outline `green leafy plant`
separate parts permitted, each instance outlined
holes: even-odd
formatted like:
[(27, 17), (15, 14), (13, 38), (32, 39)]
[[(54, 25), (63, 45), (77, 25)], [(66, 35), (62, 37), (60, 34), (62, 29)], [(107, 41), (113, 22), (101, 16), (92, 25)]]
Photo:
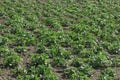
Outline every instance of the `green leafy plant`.
[(7, 56), (4, 61), (4, 65), (7, 67), (13, 68), (17, 66), (22, 59), (22, 58), (16, 55), (12, 56), (14, 55), (10, 56)]
[(112, 60), (112, 64), (110, 65), (115, 66), (117, 67), (118, 66), (119, 68), (120, 64), (120, 58), (113, 58)]
[[(0, 0), (0, 67), (1, 71), (8, 71), (6, 75), (3, 74), (1, 75), (3, 79), (8, 78), (14, 80), (14, 79), (21, 80), (62, 80), (66, 79), (71, 80), (90, 80), (93, 68), (94, 68), (95, 72), (99, 68), (105, 69), (102, 73), (98, 80), (114, 80), (114, 73), (113, 69), (120, 66), (120, 61), (118, 57), (120, 53), (120, 25), (119, 27), (120, 21), (120, 17), (119, 13), (120, 8), (119, 6), (120, 0)], [(57, 71), (58, 68), (62, 69), (61, 73)], [(110, 57), (114, 55), (116, 57)], [(23, 61), (21, 61), (23, 57)], [(95, 77), (97, 77), (96, 75), (95, 73)], [(34, 50), (33, 48), (34, 45)], [(106, 69), (105, 68), (110, 68)]]
[(109, 67), (105, 69), (102, 73), (102, 75), (106, 75), (106, 74), (113, 77), (115, 76), (115, 70)]
[(46, 52), (46, 49), (45, 45), (41, 44), (39, 44), (37, 48), (37, 53), (42, 53)]
[(60, 46), (59, 45), (53, 46), (52, 44), (51, 48), (52, 48), (49, 53), (50, 57), (56, 57), (54, 56), (61, 57), (66, 58), (64, 59), (70, 58), (71, 52), (66, 50)]
[(52, 73), (51, 74), (45, 75), (43, 77), (44, 80), (58, 80), (58, 78), (56, 74)]
[(8, 38), (0, 36), (0, 46), (6, 45), (7, 41), (8, 43)]
[(108, 68), (103, 71), (102, 72), (98, 80), (115, 80), (114, 75), (115, 77), (115, 70), (113, 69), (108, 67)]
[(0, 47), (0, 55), (1, 57), (4, 56), (8, 55), (10, 52), (10, 50), (6, 47)]
[(70, 65), (73, 65), (75, 67), (79, 67), (84, 64), (83, 60), (82, 60), (79, 58), (75, 58), (72, 60), (72, 64)]
[(101, 52), (95, 55), (91, 56), (90, 60), (90, 64), (95, 68), (100, 67), (105, 67), (110, 66), (110, 61), (108, 59), (107, 55), (104, 53)]
[(86, 75), (84, 73), (78, 72), (76, 73), (71, 75), (70, 80), (90, 80), (90, 78)]
[(27, 51), (25, 47), (19, 46), (14, 49), (14, 50), (19, 53), (22, 53)]
[(28, 72), (26, 68), (21, 66), (20, 64), (17, 68), (16, 67), (14, 71), (13, 69), (13, 73), (17, 75), (17, 76), (20, 75), (26, 75)]
[(77, 69), (73, 67), (70, 67), (64, 70), (64, 75), (63, 73), (64, 77), (69, 78), (71, 77), (71, 75), (75, 74), (77, 70)]
[(46, 59), (48, 59), (48, 55), (43, 53), (44, 54), (37, 54), (31, 55), (32, 60), (31, 64), (33, 65), (37, 65), (36, 66), (40, 64), (49, 65), (49, 61)]
[(85, 49), (81, 50), (78, 54), (79, 57), (85, 58), (89, 57), (88, 58), (92, 55), (93, 55), (93, 52), (89, 50)]
[(53, 58), (52, 65), (58, 67), (65, 67), (66, 65), (66, 60), (64, 58), (56, 57), (57, 58)]
[(46, 75), (51, 73), (51, 67), (49, 66), (39, 64), (36, 68), (36, 66), (32, 66), (29, 70), (28, 68), (28, 71), (34, 74), (42, 75), (42, 76), (46, 74)]
[(78, 66), (78, 71), (81, 72), (82, 72), (87, 75), (90, 76), (91, 76), (91, 75), (93, 72), (92, 66), (86, 64), (82, 64), (79, 68)]
[(117, 42), (115, 42), (109, 46), (108, 47), (109, 53), (114, 54), (119, 54), (120, 52), (120, 47), (118, 45), (120, 44)]

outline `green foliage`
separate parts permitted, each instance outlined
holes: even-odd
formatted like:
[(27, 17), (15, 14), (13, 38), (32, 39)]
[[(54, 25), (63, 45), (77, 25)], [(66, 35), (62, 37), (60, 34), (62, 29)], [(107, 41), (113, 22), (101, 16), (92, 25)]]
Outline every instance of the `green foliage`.
[(10, 56), (7, 56), (4, 61), (4, 63), (5, 67), (9, 67), (12, 68), (17, 67), (19, 62), (22, 60), (21, 57), (20, 57), (16, 55), (12, 56), (14, 55)]
[(37, 53), (42, 53), (46, 52), (46, 47), (42, 44), (38, 44), (37, 51)]
[(91, 66), (86, 64), (82, 64), (79, 68), (78, 66), (78, 71), (83, 73), (89, 76), (91, 76), (91, 75), (93, 72), (93, 70)]
[(10, 50), (6, 47), (0, 47), (0, 55), (1, 57), (4, 56), (8, 55), (10, 52)]
[(90, 80), (90, 78), (86, 75), (80, 72), (74, 74), (72, 74), (70, 78), (70, 80)]
[(39, 54), (31, 55), (32, 60), (31, 64), (36, 66), (40, 64), (43, 65), (41, 64), (45, 65), (48, 65), (48, 59), (47, 61), (48, 57), (47, 54), (43, 53), (44, 54)]
[(39, 64), (36, 68), (36, 66), (33, 66), (29, 69), (27, 70), (30, 71), (32, 73), (40, 75), (44, 76), (42, 75), (47, 75), (51, 73), (51, 67), (44, 65)]
[[(5, 77), (17, 78), (17, 80), (60, 80), (64, 79), (73, 80), (90, 80), (91, 75), (93, 70), (104, 68), (108, 68), (102, 72), (98, 80), (114, 80), (114, 71), (108, 67), (120, 67), (119, 53), (120, 55), (120, 18), (119, 13), (120, 11), (119, 0), (95, 0), (97, 1), (91, 0), (1, 0), (0, 3), (0, 67), (4, 74), (4, 69), (8, 71)], [(61, 72), (55, 70), (60, 67)], [(13, 72), (9, 73), (12, 69)], [(114, 55), (116, 57), (110, 57)], [(23, 59), (25, 61), (20, 61)]]
[(75, 67), (79, 67), (84, 64), (83, 60), (82, 60), (79, 58), (74, 58), (72, 61), (72, 65)]
[(52, 73), (52, 74), (45, 75), (43, 76), (44, 80), (58, 80), (58, 79), (57, 75)]
[(22, 76), (19, 75), (18, 78), (18, 80), (39, 80), (39, 77), (37, 75), (31, 74), (30, 75)]
[(108, 67), (108, 68), (103, 71), (102, 73), (103, 75), (108, 74), (108, 75), (113, 77), (115, 74), (115, 70), (111, 68)]
[(112, 66), (114, 66), (119, 67), (120, 65), (120, 58), (115, 58), (113, 59), (112, 60)]
[(56, 57), (56, 56), (65, 58), (66, 59), (70, 58), (71, 52), (67, 50), (66, 50), (60, 46), (59, 45), (53, 46), (52, 44), (51, 49), (49, 53), (50, 57)]
[(55, 57), (54, 59), (53, 57), (52, 65), (58, 67), (65, 67), (66, 65), (66, 60), (63, 58)]
[(98, 80), (116, 80), (114, 78), (115, 74), (115, 70), (111, 68), (108, 68), (103, 71), (102, 72)]
[(72, 75), (76, 73), (76, 68), (72, 67), (68, 67), (70, 68), (65, 69), (64, 74), (63, 73), (64, 77), (70, 78), (71, 76)]
[(104, 53), (101, 52), (95, 55), (91, 56), (90, 60), (90, 64), (95, 68), (100, 67), (106, 67), (110, 65), (110, 61), (108, 60), (108, 56)]
[(120, 44), (116, 42), (116, 44), (114, 41), (112, 45), (111, 43), (109, 47), (108, 45), (108, 49), (111, 54), (119, 54), (120, 52), (120, 45), (119, 47)]
[(6, 45), (7, 41), (8, 43), (8, 38), (0, 36), (0, 46)]
[(14, 49), (14, 50), (19, 53), (22, 53), (27, 51), (25, 47), (19, 46)]

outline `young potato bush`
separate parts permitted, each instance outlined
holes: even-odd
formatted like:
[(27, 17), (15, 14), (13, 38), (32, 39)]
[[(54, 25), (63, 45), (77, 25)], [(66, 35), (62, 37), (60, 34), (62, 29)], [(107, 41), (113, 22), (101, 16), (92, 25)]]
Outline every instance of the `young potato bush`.
[(46, 59), (48, 59), (48, 55), (44, 53), (40, 54), (37, 54), (31, 55), (31, 59), (32, 59), (31, 65), (33, 65), (38, 66), (39, 64), (44, 65), (49, 65), (49, 61)]
[(93, 70), (92, 66), (86, 64), (82, 64), (79, 68), (78, 66), (78, 71), (83, 73), (89, 76), (91, 76), (92, 72), (93, 74)]
[(72, 64), (71, 65), (75, 67), (79, 67), (84, 64), (84, 61), (82, 59), (78, 58), (74, 58), (72, 61)]
[(4, 57), (10, 53), (10, 49), (9, 51), (8, 47), (0, 47), (0, 57)]
[(8, 43), (8, 38), (0, 36), (0, 46), (6, 45), (7, 41)]
[(116, 58), (112, 59), (112, 64), (110, 65), (117, 67), (119, 67), (120, 65), (120, 58)]
[(56, 57), (57, 58), (53, 58), (52, 65), (58, 67), (66, 67), (66, 60), (64, 58)]
[(88, 76), (81, 72), (77, 72), (77, 73), (71, 75), (70, 80), (90, 80), (90, 78)]
[(90, 60), (90, 65), (93, 65), (91, 66), (95, 68), (100, 67), (105, 67), (110, 66), (110, 62), (107, 55), (104, 53), (101, 52), (97, 54), (90, 57), (89, 62)]
[(7, 56), (4, 61), (5, 68), (6, 67), (14, 68), (17, 67), (19, 63), (22, 59), (20, 56), (14, 55), (10, 55), (12, 56)]
[(104, 70), (102, 72), (98, 80), (117, 80), (114, 78), (115, 74), (115, 70), (111, 68), (107, 67), (109, 68), (107, 68)]
[(19, 46), (14, 49), (14, 50), (19, 53), (23, 53), (27, 51), (26, 48), (26, 47)]
[[(119, 14), (120, 6), (119, 7), (120, 0), (0, 0), (0, 69), (2, 72), (0, 79), (2, 78), (8, 80), (48, 80), (90, 80), (91, 76), (96, 78), (99, 80), (117, 80), (118, 74), (114, 75), (114, 67), (117, 69), (120, 65), (119, 55), (120, 53), (120, 25), (119, 27), (120, 22), (120, 18)], [(97, 71), (100, 70), (101, 74), (98, 78), (96, 75), (98, 74), (93, 74), (93, 70)], [(23, 59), (25, 61), (22, 61), (22, 57)]]
[(58, 78), (56, 74), (52, 73), (53, 74), (44, 75), (43, 78), (45, 80), (58, 80)]
[(65, 69), (63, 75), (64, 77), (69, 78), (71, 77), (71, 75), (76, 73), (77, 69), (73, 67), (68, 67), (70, 68)]

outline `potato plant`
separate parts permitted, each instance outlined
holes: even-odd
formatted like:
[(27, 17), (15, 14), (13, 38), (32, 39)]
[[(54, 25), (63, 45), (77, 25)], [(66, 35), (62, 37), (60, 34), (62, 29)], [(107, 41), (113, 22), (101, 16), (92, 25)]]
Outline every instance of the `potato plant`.
[(116, 80), (114, 78), (115, 74), (115, 70), (111, 68), (108, 67), (108, 68), (103, 71), (102, 72), (98, 80), (109, 80), (107, 79), (112, 80)]
[(90, 66), (91, 64), (94, 68), (101, 67), (105, 67), (109, 66), (111, 61), (110, 62), (107, 55), (106, 57), (106, 54), (101, 52), (95, 55), (91, 56), (90, 61)]
[[(119, 14), (120, 10), (120, 0), (0, 0), (0, 70), (3, 72), (0, 76), (0, 80), (67, 80), (89, 80), (93, 78), (97, 80), (115, 80), (119, 79), (119, 74), (116, 72), (119, 72), (120, 62), (119, 55), (120, 57), (120, 18)], [(99, 75), (99, 70), (101, 73), (100, 77), (95, 75)], [(116, 69), (115, 71), (112, 69)], [(116, 73), (116, 75), (113, 74)]]
[(19, 63), (22, 59), (22, 58), (16, 55), (12, 56), (7, 56), (4, 61), (5, 68), (6, 67), (14, 68), (17, 67)]

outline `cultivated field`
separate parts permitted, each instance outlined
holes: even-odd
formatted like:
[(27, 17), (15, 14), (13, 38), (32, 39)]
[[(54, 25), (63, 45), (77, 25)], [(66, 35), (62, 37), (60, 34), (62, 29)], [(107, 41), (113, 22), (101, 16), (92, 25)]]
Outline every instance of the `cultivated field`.
[(120, 80), (120, 0), (0, 0), (0, 80)]

